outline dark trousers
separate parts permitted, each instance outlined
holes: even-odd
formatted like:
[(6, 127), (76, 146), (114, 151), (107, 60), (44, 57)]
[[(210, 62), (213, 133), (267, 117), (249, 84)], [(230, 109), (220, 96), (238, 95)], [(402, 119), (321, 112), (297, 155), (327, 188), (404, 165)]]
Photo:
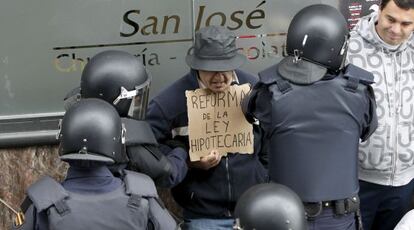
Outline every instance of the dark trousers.
[(363, 181), (360, 180), (360, 190), (359, 195), (361, 203), (361, 213), (364, 230), (393, 230), (396, 225), (407, 211), (410, 209), (412, 196), (414, 191), (414, 179), (407, 185), (396, 187), (379, 185)]
[(327, 209), (323, 209), (322, 213), (313, 219), (307, 221), (308, 225), (308, 230), (357, 230), (356, 217), (355, 213), (340, 215), (339, 216), (335, 215), (332, 208), (325, 208)]

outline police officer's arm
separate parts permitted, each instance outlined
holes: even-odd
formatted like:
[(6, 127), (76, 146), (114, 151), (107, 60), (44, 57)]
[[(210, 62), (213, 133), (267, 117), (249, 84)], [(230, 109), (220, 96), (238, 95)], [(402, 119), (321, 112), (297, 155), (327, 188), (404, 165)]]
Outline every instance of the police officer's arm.
[(129, 170), (137, 171), (145, 174), (151, 177), (157, 185), (163, 185), (165, 180), (170, 176), (171, 172), (171, 165), (170, 161), (159, 149), (156, 145), (143, 144), (141, 145), (131, 146), (127, 146), (127, 154), (129, 159), (128, 166)]
[(268, 169), (268, 160), (269, 162), (268, 155), (268, 150), (269, 142), (267, 138), (266, 137), (266, 133), (265, 133), (263, 128), (259, 125), (254, 125), (254, 129), (255, 127), (257, 130), (256, 132), (258, 133), (256, 137), (255, 135), (255, 138), (260, 138), (259, 147), (257, 147), (261, 149), (254, 151), (258, 154), (259, 160), (266, 169)]
[(269, 91), (266, 85), (259, 82), (253, 88), (247, 96), (243, 99), (242, 104), (242, 110), (247, 120), (251, 123), (261, 124), (260, 125), (265, 133), (265, 135), (269, 135), (271, 128), (271, 101), (272, 95)]
[(267, 135), (270, 135), (271, 125), (271, 101), (272, 95), (269, 91), (267, 85), (261, 83), (257, 83), (253, 88), (251, 92), (245, 97), (242, 103), (242, 110), (246, 117), (249, 122), (253, 123), (257, 136), (254, 138), (260, 138), (260, 146), (258, 146), (259, 150), (255, 151), (258, 153), (260, 162), (267, 168), (268, 162), (268, 146)]
[(254, 111), (255, 116), (259, 121), (258, 127), (261, 139), (260, 151), (258, 151), (259, 158), (260, 162), (264, 165), (265, 168), (268, 168), (268, 150), (269, 142), (267, 137), (271, 134), (272, 127), (271, 126), (271, 113), (270, 108), (272, 108), (271, 103), (272, 94), (268, 91), (267, 87), (260, 90), (257, 94), (257, 98), (260, 98), (260, 103), (256, 103), (255, 112)]
[(367, 103), (367, 107), (365, 111), (365, 113), (362, 130), (361, 139), (363, 141), (367, 140), (376, 129), (378, 125), (378, 121), (376, 111), (376, 102), (374, 93), (372, 87), (369, 85), (367, 85), (366, 93)]
[(255, 115), (254, 114), (256, 106), (255, 107), (257, 95), (259, 91), (255, 88), (249, 91), (249, 92), (243, 99), (241, 105), (242, 111), (246, 119), (249, 123), (254, 123), (256, 119)]
[(166, 144), (170, 140), (172, 140), (171, 129), (171, 121), (167, 119), (162, 110), (160, 106), (156, 101), (152, 100), (149, 104), (148, 108), (147, 113), (146, 121), (150, 124), (156, 139), (160, 145), (159, 149), (169, 160), (171, 164), (171, 172), (170, 176), (166, 179), (162, 185), (164, 187), (172, 187), (176, 185), (182, 181), (185, 177), (188, 169), (186, 163), (188, 155), (187, 151), (182, 147), (180, 145), (170, 146)]
[[(163, 178), (168, 177), (171, 173), (171, 164), (167, 157), (159, 150), (159, 146), (154, 135), (151, 127), (148, 122), (142, 120), (138, 120), (127, 118), (122, 118), (122, 122), (127, 128), (125, 139), (126, 147), (126, 152), (128, 164), (127, 169), (143, 173), (149, 176), (157, 183)], [(124, 163), (124, 158), (120, 160)]]

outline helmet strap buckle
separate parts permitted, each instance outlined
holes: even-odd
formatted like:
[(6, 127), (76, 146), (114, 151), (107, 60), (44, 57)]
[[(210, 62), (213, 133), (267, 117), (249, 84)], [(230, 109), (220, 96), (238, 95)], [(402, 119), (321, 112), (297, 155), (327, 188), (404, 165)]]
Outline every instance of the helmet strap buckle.
[(122, 123), (122, 127), (121, 138), (121, 143), (124, 144), (126, 143), (126, 130), (125, 125), (126, 124)]
[(299, 62), (300, 58), (300, 51), (298, 49), (294, 49), (293, 54), (294, 52), (294, 56), (293, 63), (297, 64)]
[(130, 99), (137, 95), (137, 90), (128, 91), (128, 90), (121, 86), (120, 92), (121, 91), (118, 97), (114, 100), (113, 104), (116, 105), (118, 104), (121, 99)]
[(62, 119), (59, 119), (58, 126), (58, 132), (56, 134), (56, 140), (59, 140), (61, 136), (62, 124)]
[(349, 41), (349, 40), (348, 36), (345, 36), (345, 39), (340, 51), (340, 56), (344, 55), (344, 54), (348, 47)]

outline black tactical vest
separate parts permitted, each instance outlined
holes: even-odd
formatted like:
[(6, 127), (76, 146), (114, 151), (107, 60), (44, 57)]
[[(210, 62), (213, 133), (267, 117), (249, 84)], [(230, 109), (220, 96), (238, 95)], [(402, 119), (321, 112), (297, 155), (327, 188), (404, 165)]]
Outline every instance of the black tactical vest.
[(308, 85), (302, 85), (292, 84), (278, 75), (276, 65), (258, 74), (260, 75), (261, 83), (266, 85), (272, 94), (272, 101), (270, 129), (269, 169), (270, 177), (272, 181), (286, 185), (294, 190), (304, 202), (314, 202), (334, 200), (347, 198), (357, 194), (359, 189), (357, 172), (359, 139), (371, 134), (376, 127), (376, 117), (373, 125), (366, 119), (373, 116), (374, 111), (370, 111), (375, 101), (369, 86), (373, 79), (371, 74), (354, 66), (347, 68), (345, 72), (333, 77), (323, 79)]
[(154, 184), (148, 176), (126, 170), (124, 180), (125, 186), (109, 193), (92, 195), (86, 194), (73, 193), (66, 190), (52, 178), (45, 176), (29, 188), (28, 192), (28, 196), (33, 203), (38, 213), (43, 212), (47, 212), (47, 226), (49, 230), (88, 230), (92, 229), (109, 230), (115, 229), (119, 230), (144, 229), (151, 225), (153, 229), (160, 229), (171, 230), (176, 228), (175, 221), (157, 199), (158, 197)]

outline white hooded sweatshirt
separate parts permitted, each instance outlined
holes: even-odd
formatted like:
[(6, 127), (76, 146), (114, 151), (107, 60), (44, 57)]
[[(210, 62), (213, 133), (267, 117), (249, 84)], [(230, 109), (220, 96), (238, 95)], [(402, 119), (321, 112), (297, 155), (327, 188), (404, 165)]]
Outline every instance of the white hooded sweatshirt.
[(359, 154), (359, 179), (377, 184), (395, 186), (400, 186), (408, 184), (414, 177), (414, 55), (414, 41), (413, 36), (409, 37), (408, 41), (398, 46), (391, 46), (382, 41), (375, 30), (375, 23), (377, 20), (377, 11), (361, 19), (351, 32), (351, 37), (348, 50), (347, 62), (353, 64), (373, 73), (375, 77), (375, 83), (373, 86), (377, 102), (378, 128), (368, 140), (360, 145)]

